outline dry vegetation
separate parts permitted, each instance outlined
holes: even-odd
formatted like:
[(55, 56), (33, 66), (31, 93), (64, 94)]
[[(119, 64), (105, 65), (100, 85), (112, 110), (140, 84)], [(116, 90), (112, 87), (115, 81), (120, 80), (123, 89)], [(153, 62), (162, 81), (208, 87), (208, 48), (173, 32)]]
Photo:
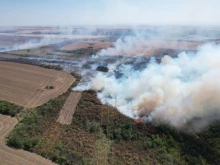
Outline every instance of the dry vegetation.
[(102, 49), (104, 49), (112, 46), (112, 42), (109, 42), (104, 40), (98, 41), (100, 40), (90, 40), (88, 41), (82, 41), (73, 43), (60, 48), (61, 49), (56, 50), (56, 53), (62, 53), (65, 57), (65, 55), (69, 57), (69, 58), (73, 58), (90, 57), (92, 55), (96, 54), (98, 52)]
[(83, 49), (91, 47), (92, 48), (97, 50), (98, 49), (104, 49), (112, 46), (112, 42), (108, 42), (96, 41), (86, 41), (84, 42), (78, 42), (71, 44), (65, 46), (60, 49), (61, 50), (72, 50)]
[[(0, 83), (1, 81), (0, 88), (0, 99), (8, 101), (25, 107), (32, 108), (40, 105), (48, 101), (49, 99), (54, 98), (66, 91), (75, 80), (70, 74), (63, 72), (50, 69), (41, 68), (41, 67), (34, 66), (23, 64), (14, 63), (6, 62), (0, 62)], [(47, 89), (48, 85), (54, 88), (52, 89)]]
[(22, 150), (18, 150), (12, 149), (6, 146), (5, 139), (8, 134), (12, 131), (14, 127), (17, 123), (18, 122), (16, 118), (8, 117), (10, 116), (0, 115), (0, 164), (3, 165), (25, 165), (23, 164), (31, 165), (38, 164), (51, 165), (55, 164), (50, 161), (45, 159), (38, 155)]

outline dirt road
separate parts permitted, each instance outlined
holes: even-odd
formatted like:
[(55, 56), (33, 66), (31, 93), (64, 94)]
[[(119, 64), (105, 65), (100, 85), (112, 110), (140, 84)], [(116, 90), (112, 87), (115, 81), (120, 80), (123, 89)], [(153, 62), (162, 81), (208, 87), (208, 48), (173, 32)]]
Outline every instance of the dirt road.
[(61, 110), (58, 118), (57, 121), (58, 122), (62, 124), (66, 124), (68, 125), (72, 123), (73, 114), (74, 114), (76, 107), (81, 97), (82, 93), (83, 92), (71, 92), (66, 101), (62, 109)]

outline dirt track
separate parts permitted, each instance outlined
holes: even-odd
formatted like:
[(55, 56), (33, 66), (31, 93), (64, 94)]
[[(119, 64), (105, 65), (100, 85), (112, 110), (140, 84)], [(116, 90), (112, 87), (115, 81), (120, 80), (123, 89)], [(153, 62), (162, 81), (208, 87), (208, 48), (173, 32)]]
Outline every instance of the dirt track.
[[(65, 92), (75, 80), (74, 77), (67, 73), (50, 69), (47, 69), (35, 66), (23, 64), (6, 62), (0, 62), (0, 100), (5, 100), (25, 107), (32, 108), (40, 105), (48, 101), (49, 99), (54, 98), (61, 94)], [(46, 89), (47, 86), (53, 86), (55, 89)]]
[(66, 101), (61, 111), (60, 112), (59, 116), (57, 120), (57, 122), (61, 123), (62, 124), (68, 124), (68, 125), (72, 123), (72, 121), (73, 115), (75, 111), (75, 109), (81, 97), (82, 93), (83, 92), (71, 92)]
[(5, 141), (5, 137), (7, 136), (17, 123), (18, 122), (16, 118), (13, 118), (9, 116), (1, 115), (0, 116), (0, 165), (56, 165), (49, 160), (48, 160), (40, 156), (33, 153), (28, 152), (23, 150), (17, 150), (7, 147)]

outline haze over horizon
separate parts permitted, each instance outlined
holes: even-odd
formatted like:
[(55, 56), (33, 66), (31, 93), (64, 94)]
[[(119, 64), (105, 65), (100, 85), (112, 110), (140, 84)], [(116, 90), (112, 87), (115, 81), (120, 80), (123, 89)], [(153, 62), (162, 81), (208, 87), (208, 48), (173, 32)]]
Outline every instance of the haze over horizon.
[(81, 1), (73, 0), (49, 0), (45, 1), (41, 0), (34, 1), (22, 0), (8, 0), (1, 3), (0, 10), (0, 17), (1, 21), (0, 26), (48, 26), (57, 25), (61, 26), (76, 25), (103, 25), (126, 24), (136, 25), (140, 24), (161, 25), (195, 25), (218, 26), (220, 25), (220, 18), (217, 17), (220, 13), (219, 7), (220, 1), (216, 0), (169, 0), (165, 2), (162, 0), (150, 0), (146, 1), (142, 0), (96, 0), (92, 1), (88, 0)]

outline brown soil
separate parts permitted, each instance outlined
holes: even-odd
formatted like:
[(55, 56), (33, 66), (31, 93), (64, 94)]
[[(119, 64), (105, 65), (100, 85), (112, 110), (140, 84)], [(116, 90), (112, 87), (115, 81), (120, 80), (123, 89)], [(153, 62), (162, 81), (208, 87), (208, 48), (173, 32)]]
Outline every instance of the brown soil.
[[(42, 67), (33, 66), (25, 64), (14, 63), (8, 62), (0, 62), (0, 100), (3, 100), (11, 102), (24, 107), (31, 108), (38, 106), (48, 101), (49, 99), (54, 98), (68, 90), (71, 84), (75, 81), (74, 77), (67, 73), (50, 69), (40, 68)], [(53, 86), (55, 89), (46, 89), (47, 86)]]
[(17, 59), (21, 57), (18, 56), (4, 53), (0, 53), (0, 59)]
[(39, 164), (46, 165), (56, 165), (49, 160), (48, 160), (40, 156), (33, 153), (30, 153), (26, 151), (22, 150), (17, 150), (7, 147), (5, 141), (6, 136), (10, 133), (16, 124), (17, 124), (18, 120), (15, 118), (9, 117), (11, 116), (0, 115), (0, 164), (3, 165), (41, 165)]
[(72, 123), (73, 115), (77, 106), (78, 103), (81, 97), (82, 93), (80, 92), (71, 92), (64, 105), (61, 111), (60, 112), (59, 116), (57, 120), (57, 122), (61, 123), (62, 124), (66, 124), (70, 125)]

